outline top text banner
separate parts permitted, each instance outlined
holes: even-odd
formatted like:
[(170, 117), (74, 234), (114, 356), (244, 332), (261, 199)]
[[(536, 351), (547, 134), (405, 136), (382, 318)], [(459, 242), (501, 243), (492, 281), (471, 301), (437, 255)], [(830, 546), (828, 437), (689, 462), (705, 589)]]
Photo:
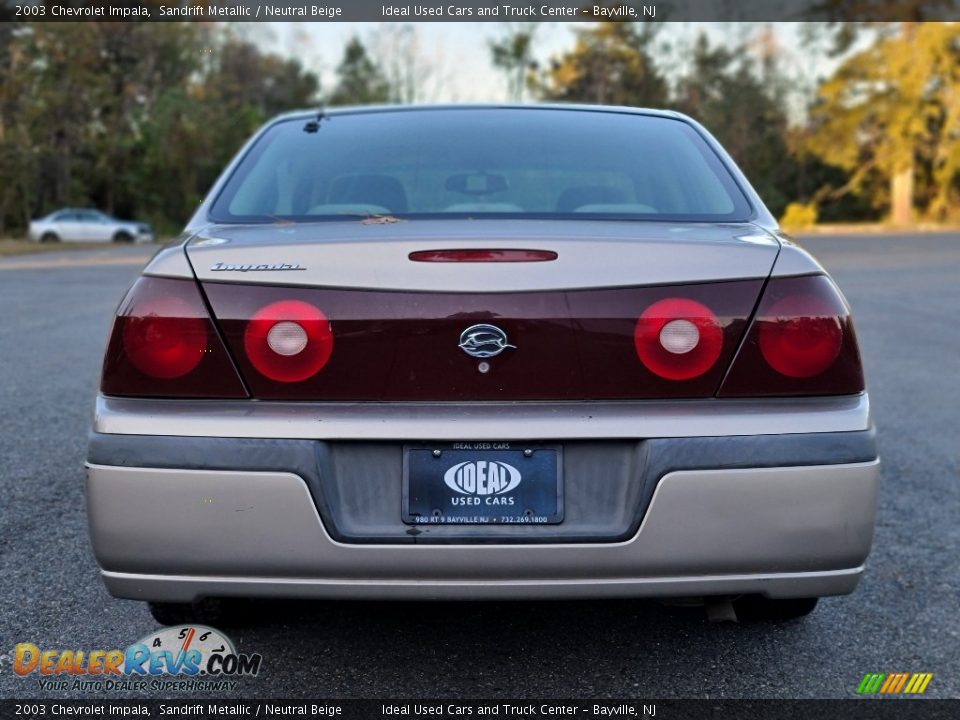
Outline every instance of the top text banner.
[(420, 0), (416, 2), (401, 0), (228, 0), (219, 2), (143, 0), (138, 2), (129, 0), (0, 0), (9, 9), (3, 14), (13, 21), (212, 21), (223, 20), (269, 22), (274, 21), (345, 22), (593, 22), (607, 20), (635, 22), (750, 21), (885, 21), (960, 20), (960, 0), (659, 0), (619, 2), (585, 2), (556, 0), (526, 4), (493, 0)]

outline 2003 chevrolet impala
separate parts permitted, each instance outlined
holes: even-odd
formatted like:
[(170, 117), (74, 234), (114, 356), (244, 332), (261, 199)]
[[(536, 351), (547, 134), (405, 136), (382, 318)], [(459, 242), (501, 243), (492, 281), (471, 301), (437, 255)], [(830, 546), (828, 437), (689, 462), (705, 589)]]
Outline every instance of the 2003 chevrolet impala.
[(181, 243), (157, 253), (120, 303), (108, 342), (88, 459), (87, 492), (92, 543), (110, 593), (148, 601), (161, 622), (202, 617), (227, 598), (284, 597), (441, 599), (634, 597), (697, 598), (773, 618), (805, 615), (820, 596), (850, 593), (858, 583), (872, 540), (879, 464), (858, 347), (847, 303), (820, 264), (780, 234), (777, 224), (728, 155), (698, 123), (675, 113), (617, 107), (450, 107), (352, 109), (283, 115), (257, 133), (223, 174), (186, 228)]

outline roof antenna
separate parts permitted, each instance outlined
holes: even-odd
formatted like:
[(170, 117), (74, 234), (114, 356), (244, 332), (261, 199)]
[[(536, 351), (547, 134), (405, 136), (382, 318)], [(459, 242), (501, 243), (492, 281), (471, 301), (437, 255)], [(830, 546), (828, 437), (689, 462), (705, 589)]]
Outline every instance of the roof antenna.
[(328, 119), (328, 117), (322, 105), (318, 108), (318, 111), (316, 117), (308, 121), (303, 127), (303, 131), (312, 134), (317, 132), (320, 128), (320, 124), (323, 120)]

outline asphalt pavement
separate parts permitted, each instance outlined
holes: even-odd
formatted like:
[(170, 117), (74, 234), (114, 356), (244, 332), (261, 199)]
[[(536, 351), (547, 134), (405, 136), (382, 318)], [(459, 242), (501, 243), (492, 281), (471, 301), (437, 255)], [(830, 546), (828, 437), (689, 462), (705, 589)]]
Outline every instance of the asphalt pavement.
[[(866, 672), (932, 672), (926, 697), (960, 697), (960, 451), (960, 234), (813, 237), (802, 242), (832, 271), (853, 308), (879, 435), (883, 472), (877, 532), (866, 575), (854, 596), (827, 599), (805, 620), (780, 624), (709, 624), (701, 612), (636, 601), (538, 603), (263, 603), (254, 626), (227, 631), (240, 651), (262, 653), (263, 671), (223, 697), (439, 698), (631, 697), (788, 698), (850, 697)], [(102, 587), (87, 537), (83, 491), (83, 463), (103, 346), (115, 306), (149, 252), (145, 247), (0, 259), (0, 698), (140, 697), (133, 693), (42, 692), (35, 676), (20, 679), (11, 671), (13, 645), (28, 641), (43, 648), (122, 649), (157, 627), (143, 604), (111, 598)]]

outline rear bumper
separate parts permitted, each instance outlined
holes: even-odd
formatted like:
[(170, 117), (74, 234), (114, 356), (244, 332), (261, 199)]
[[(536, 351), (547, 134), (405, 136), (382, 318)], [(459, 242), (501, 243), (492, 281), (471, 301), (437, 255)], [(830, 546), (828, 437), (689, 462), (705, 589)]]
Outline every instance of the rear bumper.
[[(99, 399), (88, 456), (87, 495), (92, 544), (108, 588), (115, 596), (158, 601), (186, 601), (206, 596), (420, 599), (666, 597), (758, 593), (773, 597), (803, 597), (850, 593), (855, 588), (872, 543), (879, 469), (867, 396), (778, 400), (590, 403), (342, 404)], [(563, 446), (564, 521), (552, 526), (407, 526), (400, 521), (402, 447), (409, 439), (554, 442)]]
[(419, 599), (544, 598), (690, 596), (759, 593), (772, 597), (803, 597), (850, 593), (858, 582), (872, 541), (879, 463), (874, 461), (800, 466), (672, 471), (660, 478), (637, 532), (627, 540), (613, 543), (478, 544), (388, 544), (339, 542), (326, 531), (306, 481), (294, 473), (130, 467), (88, 464), (87, 491), (92, 543), (107, 587), (114, 596), (157, 601), (186, 601), (205, 596)]

